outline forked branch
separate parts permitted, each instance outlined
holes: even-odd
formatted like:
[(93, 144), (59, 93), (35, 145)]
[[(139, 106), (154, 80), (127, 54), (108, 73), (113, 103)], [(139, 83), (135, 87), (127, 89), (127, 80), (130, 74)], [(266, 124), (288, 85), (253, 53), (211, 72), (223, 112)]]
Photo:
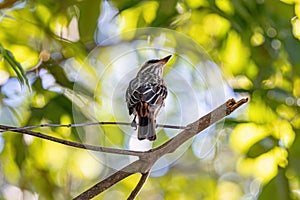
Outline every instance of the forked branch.
[(249, 100), (246, 98), (237, 102), (233, 99), (229, 99), (228, 101), (209, 113), (192, 123), (187, 126), (188, 128), (184, 130), (177, 135), (158, 147), (142, 153), (138, 158), (140, 159), (128, 165), (122, 169), (118, 171), (109, 177), (98, 183), (78, 196), (73, 199), (76, 200), (85, 200), (90, 199), (94, 197), (102, 192), (108, 188), (106, 183), (109, 182), (109, 186), (111, 186), (126, 178), (119, 175), (124, 173), (128, 176), (135, 173), (141, 173), (142, 175), (140, 182), (137, 185), (128, 198), (129, 199), (133, 199), (141, 189), (152, 167), (157, 160), (166, 154), (174, 152), (176, 149), (189, 139), (196, 135), (211, 125), (225, 117), (233, 112), (239, 107)]
[(139, 181), (134, 190), (133, 190), (128, 198), (128, 200), (132, 200), (135, 199), (135, 198), (141, 190), (146, 181), (149, 176), (150, 172), (145, 172), (147, 173), (142, 173), (142, 175)]
[[(137, 195), (146, 181), (152, 167), (158, 159), (166, 154), (174, 152), (176, 149), (188, 140), (216, 122), (235, 111), (239, 107), (249, 100), (245, 98), (237, 102), (233, 99), (229, 99), (228, 101), (209, 113), (190, 124), (186, 127), (165, 125), (161, 125), (162, 127), (184, 129), (183, 131), (160, 146), (145, 152), (101, 147), (74, 142), (61, 139), (46, 135), (38, 132), (28, 130), (26, 129), (47, 126), (57, 126), (47, 124), (36, 126), (31, 126), (20, 128), (8, 126), (0, 125), (0, 131), (11, 131), (34, 136), (73, 147), (80, 148), (109, 153), (137, 156), (139, 160), (137, 160), (103, 180), (93, 186), (73, 199), (80, 200), (78, 199), (84, 200), (91, 199), (120, 181), (133, 174), (137, 173), (141, 173), (142, 175), (140, 180), (128, 198), (129, 199), (134, 199)], [(69, 124), (64, 126), (66, 127), (83, 126), (83, 124)], [(115, 122), (108, 122), (108, 124), (118, 124)], [(99, 122), (88, 124), (91, 125), (99, 124)], [(124, 123), (123, 125), (128, 125), (128, 123)]]

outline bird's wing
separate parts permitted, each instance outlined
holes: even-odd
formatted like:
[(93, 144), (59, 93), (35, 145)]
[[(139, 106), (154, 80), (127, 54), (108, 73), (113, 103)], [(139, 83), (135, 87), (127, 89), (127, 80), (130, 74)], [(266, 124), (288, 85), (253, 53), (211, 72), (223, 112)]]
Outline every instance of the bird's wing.
[(138, 103), (142, 101), (147, 103), (151, 106), (152, 105), (156, 106), (158, 103), (158, 105), (162, 105), (163, 104), (163, 100), (166, 98), (167, 94), (167, 89), (165, 85), (162, 81), (158, 80), (154, 80), (154, 76), (148, 76), (144, 79), (136, 78), (131, 81), (128, 88), (127, 89), (126, 94), (126, 98), (127, 106), (129, 110), (129, 112), (130, 116), (133, 112)]
[(166, 98), (167, 94), (167, 88), (163, 85), (156, 83), (150, 83), (141, 88), (142, 97), (142, 101), (149, 103), (151, 105), (155, 105), (162, 102), (159, 101), (162, 100)]

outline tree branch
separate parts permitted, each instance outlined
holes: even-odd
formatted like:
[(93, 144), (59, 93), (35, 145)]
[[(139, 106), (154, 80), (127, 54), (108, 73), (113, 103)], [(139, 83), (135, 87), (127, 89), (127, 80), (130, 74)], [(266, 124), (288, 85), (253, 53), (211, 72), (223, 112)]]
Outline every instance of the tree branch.
[[(108, 188), (107, 182), (109, 182), (109, 187), (124, 179), (120, 174), (124, 173), (128, 176), (132, 174), (137, 173), (145, 174), (149, 173), (152, 167), (156, 161), (164, 155), (173, 152), (180, 146), (189, 139), (196, 135), (200, 132), (221, 119), (235, 111), (239, 107), (248, 101), (248, 97), (237, 102), (236, 103), (234, 99), (230, 99), (225, 103), (214, 110), (192, 123), (187, 126), (188, 128), (184, 130), (180, 133), (160, 146), (154, 149), (144, 152), (140, 155), (138, 160), (128, 165), (114, 174), (109, 177), (98, 183), (75, 198), (77, 200), (86, 200), (94, 197), (102, 192)], [(133, 196), (136, 192), (135, 190), (140, 190), (142, 186), (142, 181), (145, 181), (140, 179), (140, 181), (134, 190), (129, 197)]]
[(183, 131), (162, 145), (154, 149), (151, 150), (154, 151), (160, 151), (159, 155), (162, 156), (168, 153), (172, 153), (173, 152), (180, 146), (185, 142), (199, 133), (211, 125), (232, 113), (234, 111), (239, 107), (248, 101), (248, 97), (237, 102), (236, 103), (234, 99), (229, 99), (228, 101), (212, 111), (199, 119), (192, 123), (187, 126), (188, 128)]
[(115, 173), (102, 181), (96, 184), (88, 190), (82, 193), (78, 196), (73, 199), (76, 200), (80, 200), (87, 199), (87, 200), (92, 198), (109, 188), (121, 180), (133, 174), (132, 172), (129, 172), (121, 170)]
[(135, 173), (142, 171), (148, 171), (145, 173), (148, 173), (150, 169), (148, 169), (148, 162), (145, 162), (145, 160), (138, 160), (128, 165), (122, 169), (116, 172), (110, 176), (96, 184), (86, 191), (82, 193), (78, 196), (73, 199), (76, 200), (87, 200), (92, 198), (104, 191), (115, 184), (127, 177)]
[(138, 183), (130, 195), (127, 200), (134, 200), (138, 194), (141, 190), (146, 181), (149, 176), (150, 172), (145, 172), (147, 173), (142, 173), (142, 175), (139, 182)]
[(24, 134), (30, 135), (54, 142), (70, 146), (77, 148), (85, 149), (95, 151), (109, 153), (125, 155), (139, 156), (143, 154), (143, 152), (139, 151), (125, 150), (121, 149), (111, 148), (102, 147), (86, 144), (70, 141), (58, 138), (51, 136), (46, 135), (42, 133), (33, 131), (27, 130), (23, 128), (14, 127), (8, 126), (0, 125), (0, 130), (16, 132)]
[[(189, 139), (196, 135), (200, 132), (221, 119), (235, 111), (239, 107), (249, 100), (246, 98), (237, 102), (233, 99), (229, 99), (228, 101), (211, 112), (185, 127), (183, 131), (160, 146), (156, 148), (143, 152), (101, 147), (74, 142), (61, 139), (46, 135), (41, 133), (28, 130), (26, 129), (48, 126), (56, 126), (56, 124), (46, 124), (38, 126), (31, 126), (20, 128), (8, 126), (0, 125), (0, 130), (17, 132), (34, 136), (44, 139), (59, 143), (78, 148), (109, 153), (138, 156), (138, 160), (137, 160), (103, 180), (93, 186), (75, 198), (76, 200), (83, 199), (90, 199), (94, 197), (120, 181), (129, 176), (135, 173), (141, 173), (142, 177), (137, 185), (130, 195), (128, 199), (134, 199), (144, 184), (154, 163), (160, 158), (166, 154), (174, 152), (175, 150)], [(98, 122), (94, 123), (90, 123), (87, 125), (98, 125), (102, 123), (107, 124), (119, 124), (124, 122)], [(168, 128), (181, 127), (179, 126), (163, 125)], [(75, 126), (76, 124), (67, 124), (62, 126), (69, 127)], [(122, 125), (130, 125), (130, 123), (125, 123)], [(79, 126), (83, 126), (85, 124), (77, 124)]]
[[(127, 122), (90, 122), (92, 123), (88, 123), (72, 124), (42, 124), (30, 126), (25, 126), (21, 128), (26, 129), (30, 129), (46, 127), (64, 127), (68, 128), (77, 127), (91, 126), (98, 125), (118, 125), (131, 126), (131, 123)], [(185, 129), (188, 127), (184, 126), (169, 125), (163, 124), (157, 124), (157, 127), (165, 128), (176, 129)]]

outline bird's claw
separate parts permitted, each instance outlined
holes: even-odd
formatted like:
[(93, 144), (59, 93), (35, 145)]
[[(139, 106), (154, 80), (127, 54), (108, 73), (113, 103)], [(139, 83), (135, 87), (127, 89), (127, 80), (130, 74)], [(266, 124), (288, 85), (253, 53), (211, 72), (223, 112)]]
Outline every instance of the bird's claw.
[(158, 128), (158, 124), (156, 123), (156, 119), (154, 120), (155, 128)]
[(131, 124), (131, 126), (135, 131), (137, 128), (137, 124), (135, 120), (133, 120)]

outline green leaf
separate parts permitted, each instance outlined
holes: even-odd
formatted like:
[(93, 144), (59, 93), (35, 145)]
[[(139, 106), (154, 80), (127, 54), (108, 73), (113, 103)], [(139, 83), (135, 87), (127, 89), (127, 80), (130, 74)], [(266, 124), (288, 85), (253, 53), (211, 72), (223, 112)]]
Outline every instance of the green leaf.
[(93, 41), (94, 35), (95, 30), (97, 26), (97, 22), (100, 10), (100, 0), (96, 0), (92, 1), (82, 1), (78, 4), (81, 12), (78, 23), (79, 23), (79, 28), (80, 38), (83, 43), (84, 41), (84, 43)]
[(290, 190), (289, 186), (288, 181), (285, 175), (285, 169), (280, 168), (278, 171), (278, 175), (271, 181), (266, 185), (263, 188), (261, 194), (258, 199), (261, 200), (270, 200), (268, 199), (277, 200), (288, 200), (292, 199), (290, 195)]
[(27, 87), (30, 88), (29, 82), (26, 76), (26, 74), (19, 62), (18, 62), (10, 51), (6, 49), (0, 44), (0, 55), (1, 53), (5, 61), (7, 61), (10, 66), (12, 67), (18, 78), (21, 84), (22, 85), (26, 84)]
[(176, 6), (177, 2), (176, 0), (172, 0), (166, 1), (162, 0), (164, 1), (160, 1), (159, 7), (157, 11), (157, 15), (155, 19), (151, 24), (151, 26), (155, 27), (156, 26), (165, 26), (169, 24), (170, 24), (172, 18), (173, 18), (178, 14), (176, 10)]

